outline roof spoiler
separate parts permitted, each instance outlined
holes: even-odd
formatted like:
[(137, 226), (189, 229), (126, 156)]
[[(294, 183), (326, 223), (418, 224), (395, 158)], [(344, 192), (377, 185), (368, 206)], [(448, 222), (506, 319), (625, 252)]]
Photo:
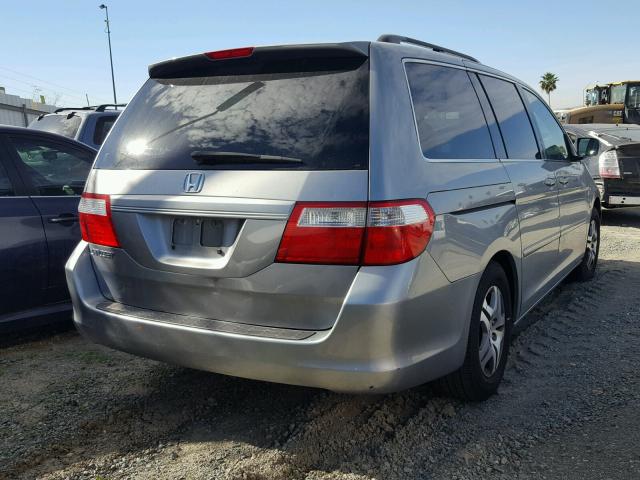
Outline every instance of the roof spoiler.
[[(149, 67), (149, 77), (154, 78), (184, 78), (204, 76), (239, 75), (245, 74), (310, 71), (316, 71), (326, 68), (330, 70), (345, 68), (350, 68), (358, 62), (362, 63), (369, 56), (369, 42), (353, 42), (347, 43), (296, 45), (291, 45), (264, 47), (255, 47), (251, 52), (240, 57), (233, 57), (217, 59), (212, 58), (214, 52), (203, 53), (169, 60), (154, 64)], [(249, 52), (250, 48), (237, 50)]]

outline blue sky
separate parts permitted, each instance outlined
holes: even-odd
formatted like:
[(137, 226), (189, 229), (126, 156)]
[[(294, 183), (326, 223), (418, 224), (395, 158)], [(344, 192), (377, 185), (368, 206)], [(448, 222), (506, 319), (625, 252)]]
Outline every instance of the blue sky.
[[(418, 38), (471, 54), (490, 66), (506, 71), (537, 88), (540, 76), (547, 71), (555, 72), (560, 79), (557, 91), (552, 94), (552, 106), (557, 108), (580, 104), (584, 86), (588, 83), (640, 78), (639, 38), (640, 0), (617, 0), (613, 2), (560, 0), (552, 1), (470, 1), (334, 0), (312, 1), (181, 1), (109, 0), (117, 94), (120, 101), (129, 100), (146, 78), (148, 64), (176, 56), (227, 48), (258, 45), (375, 39), (380, 33), (397, 33)], [(91, 103), (111, 101), (112, 97), (103, 11), (98, 8), (100, 1), (85, 0), (27, 1), (3, 0), (0, 4), (0, 83), (10, 93), (31, 97), (37, 92), (66, 105), (84, 104), (84, 94), (88, 93)]]

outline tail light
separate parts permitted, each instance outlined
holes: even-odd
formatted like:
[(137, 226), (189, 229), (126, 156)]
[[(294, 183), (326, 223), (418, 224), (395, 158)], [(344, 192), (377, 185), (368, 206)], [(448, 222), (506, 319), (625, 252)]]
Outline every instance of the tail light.
[(291, 263), (339, 264), (348, 265), (388, 265), (406, 262), (418, 256), (423, 252), (431, 237), (435, 215), (428, 203), (423, 200), (401, 200), (381, 202), (333, 202), (329, 203), (311, 202), (300, 202), (296, 204), (286, 226), (276, 258), (276, 262)]
[(242, 47), (244, 48), (239, 48), (224, 50), (208, 52), (207, 51), (204, 55), (213, 60), (220, 60), (236, 58), (241, 58), (248, 57), (252, 55), (255, 47)]
[(431, 237), (435, 215), (426, 201), (407, 201), (373, 202), (369, 204), (368, 219), (363, 252), (363, 265), (386, 265), (402, 263), (415, 258), (423, 252)]
[(119, 243), (116, 236), (112, 221), (110, 199), (109, 195), (96, 194), (92, 193), (83, 193), (78, 207), (79, 215), (79, 221), (83, 240), (98, 245), (113, 247), (119, 247)]
[(599, 155), (599, 174), (601, 178), (621, 178), (620, 170), (617, 153), (615, 150), (609, 150)]

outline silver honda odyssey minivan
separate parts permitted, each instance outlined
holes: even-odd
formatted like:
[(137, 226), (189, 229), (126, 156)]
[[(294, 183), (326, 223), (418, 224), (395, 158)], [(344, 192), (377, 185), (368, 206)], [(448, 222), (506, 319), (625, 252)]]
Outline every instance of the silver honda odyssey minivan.
[(217, 51), (162, 62), (149, 67), (149, 78), (120, 116), (98, 154), (78, 210), (83, 238), (66, 265), (77, 328), (89, 340), (137, 355), (222, 374), (350, 392), (395, 392), (436, 379), (449, 393), (479, 401), (495, 392), (503, 376), (513, 326), (566, 276), (591, 279), (598, 259), (600, 205), (595, 185), (548, 106), (529, 86), (464, 54), (406, 37), (385, 34), (375, 42), (275, 46)]

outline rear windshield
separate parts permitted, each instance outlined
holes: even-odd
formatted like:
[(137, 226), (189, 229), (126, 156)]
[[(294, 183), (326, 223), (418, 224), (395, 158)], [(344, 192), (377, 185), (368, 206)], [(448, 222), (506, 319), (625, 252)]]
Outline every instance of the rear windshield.
[(47, 115), (38, 120), (37, 119), (29, 125), (29, 128), (58, 134), (70, 138), (75, 138), (81, 123), (81, 118), (75, 114), (71, 113), (61, 115), (57, 114)]
[[(369, 60), (360, 60), (350, 69), (259, 74), (235, 75), (166, 79), (149, 79), (129, 104), (102, 147), (94, 168), (171, 170), (204, 169), (250, 169), (343, 170), (367, 168), (369, 151)], [(296, 159), (288, 162), (252, 161), (251, 155)], [(203, 152), (218, 160), (198, 164), (191, 156)], [(242, 162), (215, 153), (247, 154)]]

